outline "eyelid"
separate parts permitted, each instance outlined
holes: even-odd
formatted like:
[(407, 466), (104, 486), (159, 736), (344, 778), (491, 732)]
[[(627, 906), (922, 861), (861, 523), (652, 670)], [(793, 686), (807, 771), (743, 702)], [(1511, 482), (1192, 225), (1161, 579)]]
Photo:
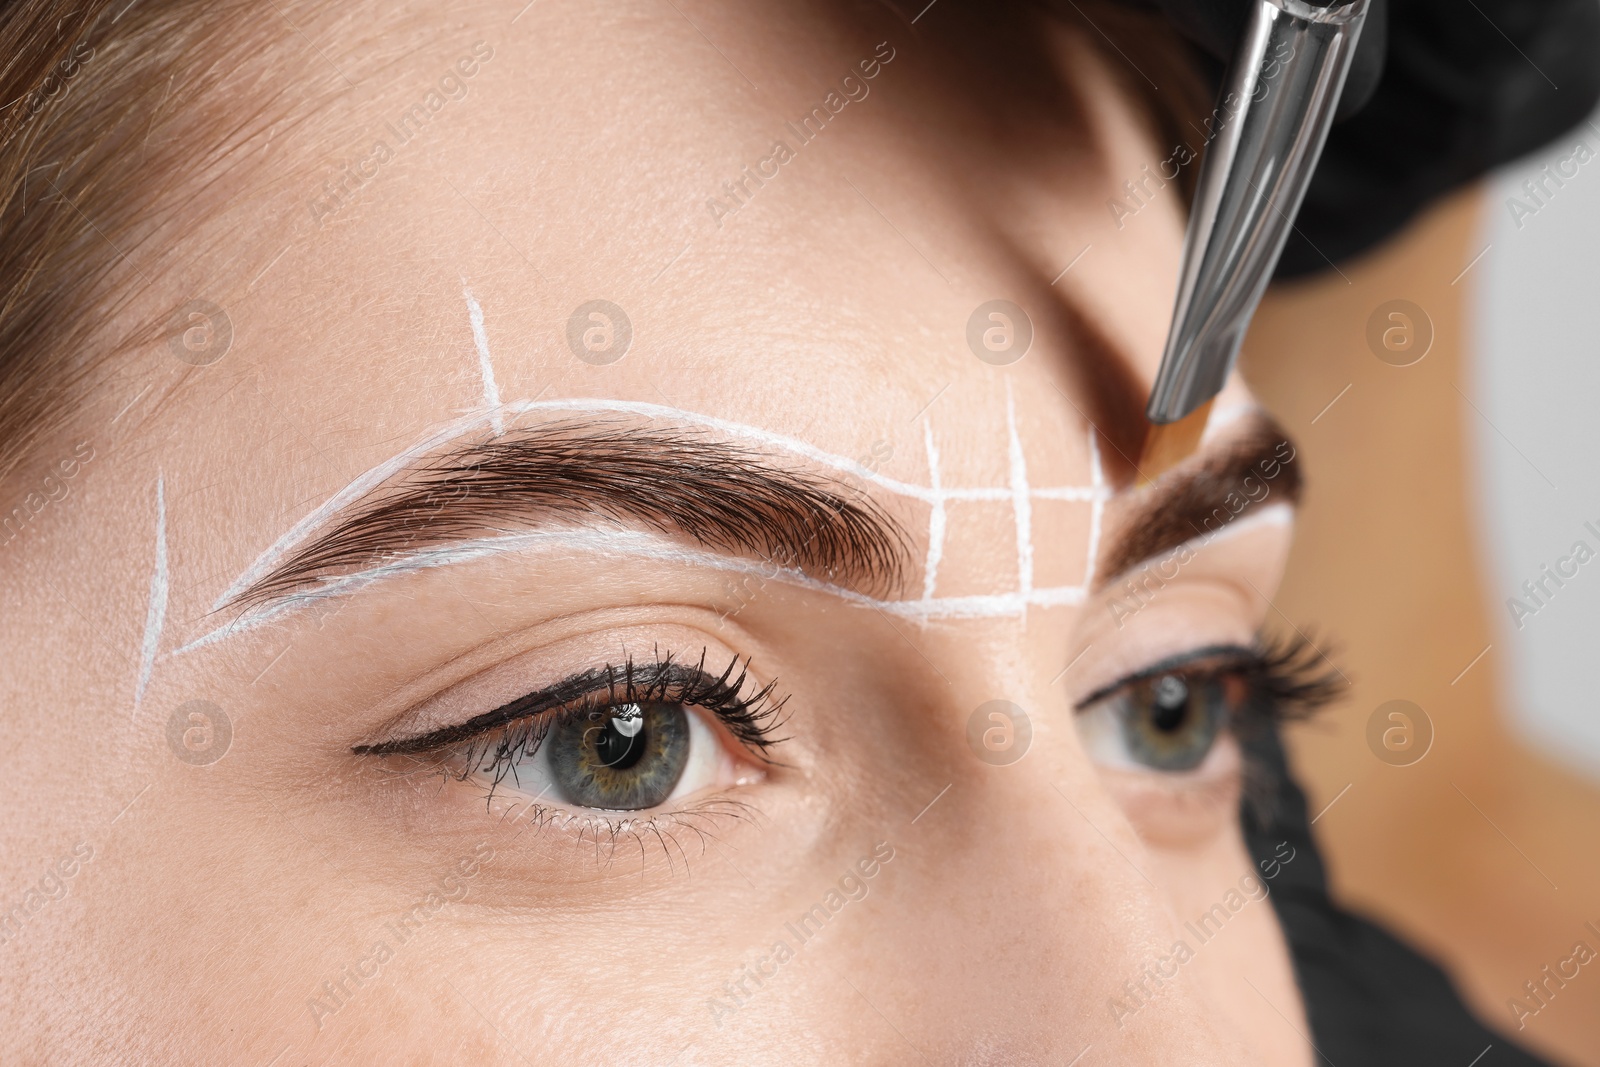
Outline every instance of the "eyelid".
[(1223, 644), (1203, 647), (1167, 657), (1095, 690), (1074, 704), (1074, 712), (1080, 712), (1123, 688), (1163, 675), (1180, 672), (1184, 668), (1210, 661), (1218, 661), (1217, 666), (1223, 668), (1249, 665), (1260, 661), (1260, 654), (1255, 648), (1234, 644)]
[(781, 723), (786, 696), (773, 699), (775, 679), (745, 695), (751, 659), (734, 656), (720, 674), (706, 668), (707, 649), (703, 649), (695, 665), (675, 660), (670, 653), (641, 668), (629, 656), (620, 668), (613, 664), (590, 668), (466, 720), (413, 737), (354, 746), (352, 754), (378, 756), (425, 754), (481, 738), (550, 713), (626, 703), (667, 702), (707, 708), (742, 745), (767, 762), (773, 762), (764, 750), (783, 739), (772, 735)]
[(598, 667), (576, 674), (536, 691), (522, 695), (498, 707), (460, 723), (439, 728), (415, 737), (355, 746), (352, 753), (377, 756), (417, 754), (470, 739), (497, 727), (578, 702), (592, 695), (613, 679), (614, 668)]

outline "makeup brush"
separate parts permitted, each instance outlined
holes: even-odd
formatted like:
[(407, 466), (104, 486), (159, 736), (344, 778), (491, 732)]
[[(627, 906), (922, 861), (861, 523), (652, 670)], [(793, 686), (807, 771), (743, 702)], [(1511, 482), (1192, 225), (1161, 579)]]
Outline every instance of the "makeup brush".
[(1162, 474), (1176, 466), (1197, 450), (1207, 424), (1214, 399), (1207, 399), (1186, 416), (1169, 423), (1150, 423), (1139, 459), (1140, 486), (1152, 484)]
[(1152, 425), (1138, 464), (1140, 485), (1148, 485), (1193, 453), (1202, 438), (1212, 401), (1230, 374), (1250, 320), (1275, 269), (1325, 143), (1368, 10), (1370, 0), (1254, 0), (1246, 30), (1222, 86), (1187, 228), (1175, 309), (1159, 371), (1145, 412)]

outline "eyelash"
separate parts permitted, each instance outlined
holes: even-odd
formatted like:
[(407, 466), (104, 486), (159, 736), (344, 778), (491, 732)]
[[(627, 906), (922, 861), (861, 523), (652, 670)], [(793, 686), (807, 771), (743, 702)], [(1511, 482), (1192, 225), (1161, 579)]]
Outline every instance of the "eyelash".
[(1349, 682), (1309, 639), (1299, 634), (1285, 637), (1260, 637), (1253, 647), (1231, 645), (1207, 647), (1180, 654), (1142, 669), (1097, 690), (1080, 700), (1073, 710), (1080, 712), (1139, 683), (1171, 674), (1192, 682), (1231, 676), (1244, 681), (1248, 697), (1226, 727), (1241, 742), (1245, 799), (1259, 812), (1269, 803), (1277, 788), (1276, 772), (1247, 744), (1283, 723), (1306, 720), (1337, 699)]
[[(719, 674), (707, 669), (705, 649), (693, 667), (657, 650), (654, 661), (640, 666), (630, 655), (622, 662), (584, 671), (461, 723), (412, 738), (353, 747), (354, 755), (413, 756), (439, 773), (462, 781), (485, 769), (493, 775), (485, 800), (489, 802), (520, 760), (534, 756), (551, 730), (591, 711), (621, 704), (652, 702), (675, 703), (707, 710), (748, 751), (768, 765), (777, 765), (769, 750), (780, 742), (787, 696), (775, 696), (775, 681), (747, 693), (750, 660), (734, 657)], [(1197, 680), (1230, 675), (1244, 680), (1249, 696), (1226, 727), (1242, 743), (1244, 799), (1260, 817), (1267, 811), (1278, 785), (1274, 771), (1247, 743), (1280, 723), (1306, 719), (1338, 696), (1346, 681), (1307, 638), (1296, 636), (1284, 639), (1261, 639), (1254, 647), (1216, 646), (1195, 650), (1146, 667), (1090, 694), (1076, 704), (1075, 713), (1138, 683), (1167, 674)], [(700, 821), (717, 813), (745, 817), (752, 814), (743, 802), (713, 800), (671, 816), (616, 820), (600, 814), (570, 815), (556, 807), (530, 805), (524, 816), (537, 826), (561, 819), (594, 836), (597, 845), (608, 834), (614, 850), (619, 834), (658, 838), (670, 858), (673, 845), (689, 857), (672, 833), (679, 823), (706, 840), (709, 832)]]
[(1253, 648), (1235, 645), (1210, 646), (1182, 653), (1136, 671), (1087, 695), (1074, 706), (1077, 712), (1129, 686), (1166, 674), (1198, 679), (1232, 675), (1244, 678), (1253, 694), (1252, 710), (1276, 722), (1304, 719), (1334, 699), (1346, 681), (1310, 640), (1298, 634), (1283, 638), (1261, 638)]
[(706, 650), (692, 667), (658, 651), (653, 662), (639, 666), (630, 655), (620, 665), (610, 664), (585, 671), (516, 699), (468, 721), (414, 738), (353, 747), (356, 755), (433, 757), (440, 771), (463, 780), (481, 771), (492, 771), (490, 799), (520, 759), (533, 757), (552, 728), (595, 710), (635, 703), (669, 703), (701, 708), (713, 714), (735, 739), (764, 763), (775, 764), (768, 750), (785, 740), (780, 735), (788, 696), (774, 697), (775, 680), (746, 695), (750, 659), (733, 658), (719, 675), (706, 669)]

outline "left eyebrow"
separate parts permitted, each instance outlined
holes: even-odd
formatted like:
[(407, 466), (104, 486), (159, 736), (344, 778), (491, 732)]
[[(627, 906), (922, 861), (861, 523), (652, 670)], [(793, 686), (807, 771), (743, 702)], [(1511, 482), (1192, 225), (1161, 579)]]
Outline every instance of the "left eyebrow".
[(1102, 588), (1136, 566), (1197, 539), (1215, 533), (1233, 521), (1259, 511), (1269, 498), (1297, 506), (1304, 486), (1294, 444), (1281, 425), (1261, 411), (1244, 416), (1244, 427), (1230, 434), (1226, 442), (1203, 450), (1195, 465), (1178, 468), (1147, 491), (1131, 494), (1102, 550), (1096, 586)]
[(323, 530), (229, 599), (232, 606), (257, 607), (350, 572), (493, 531), (554, 523), (633, 526), (687, 538), (719, 553), (771, 563), (849, 588), (883, 594), (899, 592), (908, 569), (907, 539), (896, 521), (859, 490), (806, 471), (780, 466), (767, 454), (691, 430), (632, 426), (589, 420), (519, 429), (417, 460), (346, 506)]

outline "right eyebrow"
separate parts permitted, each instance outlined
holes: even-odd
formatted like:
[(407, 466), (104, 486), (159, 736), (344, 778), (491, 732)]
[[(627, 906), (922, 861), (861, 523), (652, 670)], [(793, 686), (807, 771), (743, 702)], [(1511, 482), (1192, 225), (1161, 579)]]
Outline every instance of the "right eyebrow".
[[(1262, 411), (1247, 414), (1244, 429), (1232, 434), (1228, 442), (1202, 453), (1198, 466), (1179, 469), (1156, 485), (1145, 497), (1134, 496), (1103, 550), (1097, 585), (1100, 589), (1135, 567), (1198, 538), (1211, 534), (1260, 506), (1267, 497), (1278, 495), (1290, 505), (1298, 504), (1304, 485), (1294, 444), (1282, 426)], [(1252, 485), (1265, 487), (1261, 497), (1255, 497)]]
[(663, 429), (584, 420), (519, 429), (418, 460), (347, 506), (331, 524), (233, 597), (230, 605), (254, 608), (352, 571), (489, 532), (558, 522), (643, 527), (663, 534), (683, 536), (724, 555), (758, 559), (847, 587), (884, 593), (897, 592), (908, 569), (907, 539), (897, 523), (861, 491), (805, 471), (778, 466), (766, 453), (683, 429)]

